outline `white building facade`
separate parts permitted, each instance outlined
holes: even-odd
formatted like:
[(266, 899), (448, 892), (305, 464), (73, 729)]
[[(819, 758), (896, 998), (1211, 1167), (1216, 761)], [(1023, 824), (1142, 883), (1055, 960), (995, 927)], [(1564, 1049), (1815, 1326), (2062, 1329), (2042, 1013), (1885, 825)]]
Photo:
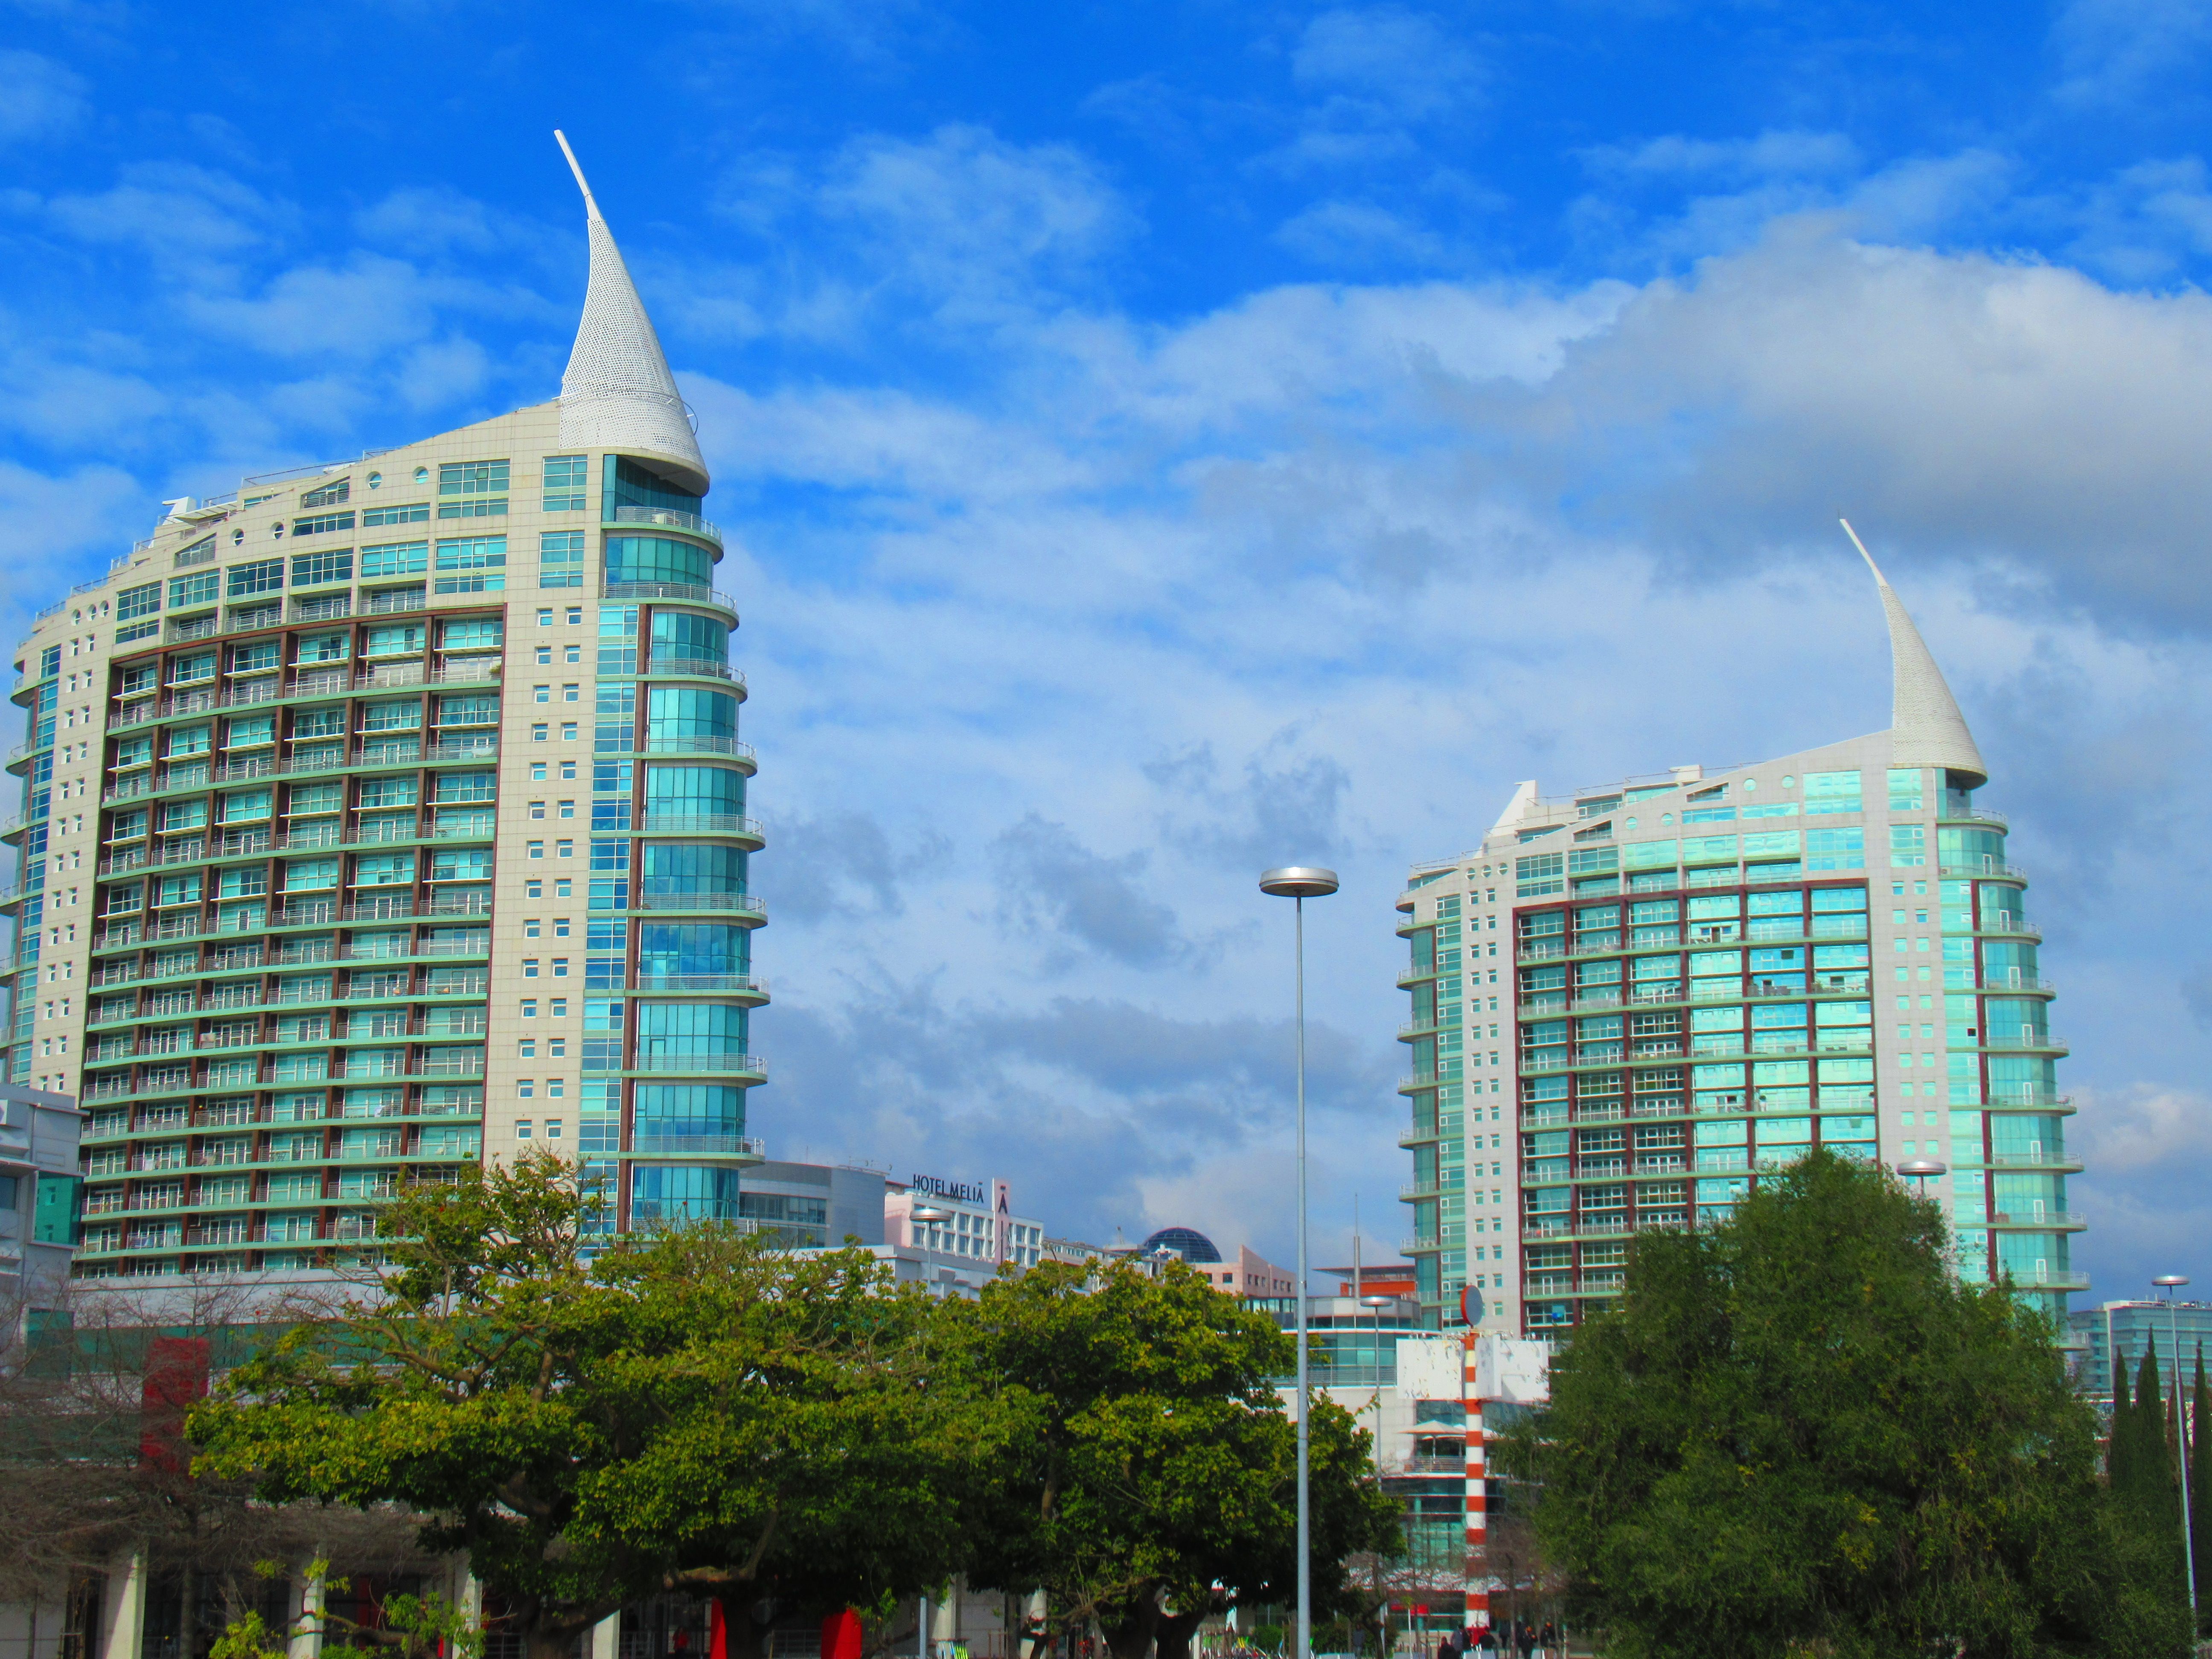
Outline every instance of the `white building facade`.
[(2027, 873), (2008, 860), (2005, 819), (1977, 801), (1988, 770), (1939, 670), (1900, 601), (1875, 570), (1892, 643), (1895, 684), (1892, 729), (1721, 774), (1691, 767), (1555, 800), (1524, 782), (1475, 851), (1416, 870), (1397, 904), (1411, 958), (1400, 982), (1412, 995), (1407, 1131), (1418, 1293), (1431, 1324), (1534, 1335), (1571, 1325), (1620, 1289), (1630, 1233), (1721, 1219), (1759, 1177), (1820, 1145), (1864, 1160), (1932, 1159), (1948, 1170), (1925, 1185), (1954, 1226), (1960, 1273), (1976, 1279), (2004, 1274), (2063, 1324), (2066, 1294), (2087, 1283), (2069, 1265), (2070, 1236), (2085, 1224), (2067, 1206), (2066, 1097), (2059, 1091), (2037, 932), (2026, 915)]

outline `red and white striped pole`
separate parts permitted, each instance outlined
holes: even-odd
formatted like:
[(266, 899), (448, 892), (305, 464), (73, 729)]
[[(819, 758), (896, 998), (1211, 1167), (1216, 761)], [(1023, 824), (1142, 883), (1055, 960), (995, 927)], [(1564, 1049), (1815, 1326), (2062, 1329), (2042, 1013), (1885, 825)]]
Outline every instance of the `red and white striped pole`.
[(1465, 1418), (1465, 1488), (1466, 1552), (1463, 1573), (1465, 1607), (1463, 1627), (1471, 1631), (1490, 1624), (1485, 1545), (1486, 1541), (1486, 1492), (1485, 1433), (1482, 1401), (1478, 1384), (1477, 1334), (1470, 1329), (1462, 1338), (1462, 1402)]

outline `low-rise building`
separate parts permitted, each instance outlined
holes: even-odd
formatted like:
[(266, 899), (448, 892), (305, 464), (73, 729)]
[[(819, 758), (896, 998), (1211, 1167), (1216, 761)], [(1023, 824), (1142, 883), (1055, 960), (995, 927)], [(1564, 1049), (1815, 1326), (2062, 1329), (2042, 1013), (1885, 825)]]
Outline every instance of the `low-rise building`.
[(83, 1115), (72, 1097), (17, 1085), (0, 1085), (0, 1295), (12, 1306), (36, 1306), (66, 1277), (78, 1238), (82, 1182), (78, 1170), (80, 1131)]
[(2125, 1364), (2132, 1392), (2144, 1353), (2154, 1347), (2166, 1391), (2171, 1393), (2178, 1357), (2183, 1388), (2191, 1386), (2197, 1356), (2212, 1346), (2212, 1304), (2198, 1301), (2121, 1300), (2071, 1312), (2067, 1323), (2075, 1347), (2083, 1352), (2076, 1375), (2077, 1386), (2092, 1400), (2109, 1405), (2112, 1396), (2114, 1357)]

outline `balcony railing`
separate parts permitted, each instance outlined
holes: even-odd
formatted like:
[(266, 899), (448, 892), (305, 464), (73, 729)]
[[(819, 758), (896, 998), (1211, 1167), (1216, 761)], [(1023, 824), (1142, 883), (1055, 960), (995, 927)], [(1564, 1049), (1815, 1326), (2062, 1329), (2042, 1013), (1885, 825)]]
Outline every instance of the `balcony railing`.
[(641, 972), (638, 975), (635, 988), (641, 992), (716, 992), (758, 996), (764, 999), (769, 995), (769, 981), (763, 976), (732, 974), (675, 975), (653, 975)]
[(682, 1073), (737, 1073), (765, 1074), (768, 1066), (763, 1058), (733, 1051), (708, 1051), (692, 1054), (638, 1054), (629, 1061), (629, 1069)]
[(602, 523), (672, 528), (709, 540), (718, 546), (723, 545), (723, 535), (719, 527), (698, 515), (680, 510), (632, 505), (617, 505), (603, 511)]
[(603, 584), (599, 597), (610, 600), (661, 600), (710, 606), (736, 615), (736, 601), (703, 584), (659, 582), (618, 582)]
[(757, 819), (735, 814), (687, 815), (647, 812), (640, 822), (637, 833), (687, 835), (726, 835), (757, 840), (764, 839), (763, 827)]
[(700, 910), (725, 911), (765, 915), (766, 902), (757, 896), (710, 892), (684, 893), (641, 893), (632, 896), (630, 908), (650, 910)]
[(1945, 860), (1941, 865), (1941, 873), (1946, 876), (1974, 877), (2014, 880), (2025, 883), (2029, 876), (2024, 868), (1992, 857), (1980, 859), (1958, 861)]
[(661, 656), (656, 653), (641, 671), (647, 677), (668, 675), (713, 678), (730, 682), (742, 689), (745, 684), (744, 677), (724, 660), (696, 657)]

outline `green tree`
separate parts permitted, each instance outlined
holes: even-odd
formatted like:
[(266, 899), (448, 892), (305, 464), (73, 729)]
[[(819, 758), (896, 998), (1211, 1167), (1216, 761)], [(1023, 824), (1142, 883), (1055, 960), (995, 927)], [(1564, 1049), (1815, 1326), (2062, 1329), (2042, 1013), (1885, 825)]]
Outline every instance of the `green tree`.
[(1541, 1486), (1534, 1518), (1548, 1551), (1570, 1577), (1580, 1623), (1603, 1626), (1611, 1651), (1629, 1659), (1820, 1653), (1845, 1659), (1920, 1653), (2179, 1655), (2187, 1646), (2186, 1618), (2145, 1574), (2138, 1539), (2114, 1522), (2096, 1475), (2094, 1414), (2069, 1388), (2047, 1324), (2000, 1285), (1962, 1285), (1949, 1270), (1941, 1216), (1881, 1173), (1819, 1152), (1759, 1185), (1727, 1224), (1692, 1233), (1645, 1233), (1637, 1242), (1619, 1308), (1585, 1322), (1554, 1364), (1552, 1407), (1501, 1448), (1507, 1472)]
[[(1293, 1343), (1273, 1323), (1178, 1263), (1157, 1278), (1126, 1262), (1101, 1273), (1050, 1263), (987, 1285), (977, 1303), (960, 1308), (968, 1375), (997, 1410), (999, 1459), (971, 1515), (977, 1580), (1017, 1592), (1042, 1587), (1055, 1621), (1077, 1626), (1096, 1619), (1117, 1659), (1140, 1659), (1157, 1643), (1161, 1659), (1181, 1659), (1206, 1613), (1240, 1601), (1285, 1603), (1295, 1597), (1295, 1430), (1276, 1393), (1276, 1379), (1294, 1369)], [(1344, 1564), (1355, 1551), (1397, 1547), (1396, 1508), (1372, 1476), (1369, 1437), (1339, 1406), (1317, 1396), (1309, 1429), (1316, 1616), (1359, 1611)]]
[(957, 1392), (927, 1384), (934, 1304), (896, 1287), (864, 1252), (793, 1259), (724, 1226), (700, 1224), (585, 1253), (597, 1202), (559, 1158), (543, 1154), (475, 1172), (457, 1187), (415, 1188), (385, 1212), (395, 1270), (331, 1321), (293, 1330), (193, 1413), (189, 1429), (210, 1470), (255, 1480), (265, 1500), (405, 1504), (425, 1517), (421, 1542), (438, 1553), (461, 1549), (533, 1659), (566, 1659), (583, 1630), (626, 1603), (663, 1588), (841, 1608), (938, 1583), (954, 1565), (958, 1481), (983, 1459), (961, 1435)]

